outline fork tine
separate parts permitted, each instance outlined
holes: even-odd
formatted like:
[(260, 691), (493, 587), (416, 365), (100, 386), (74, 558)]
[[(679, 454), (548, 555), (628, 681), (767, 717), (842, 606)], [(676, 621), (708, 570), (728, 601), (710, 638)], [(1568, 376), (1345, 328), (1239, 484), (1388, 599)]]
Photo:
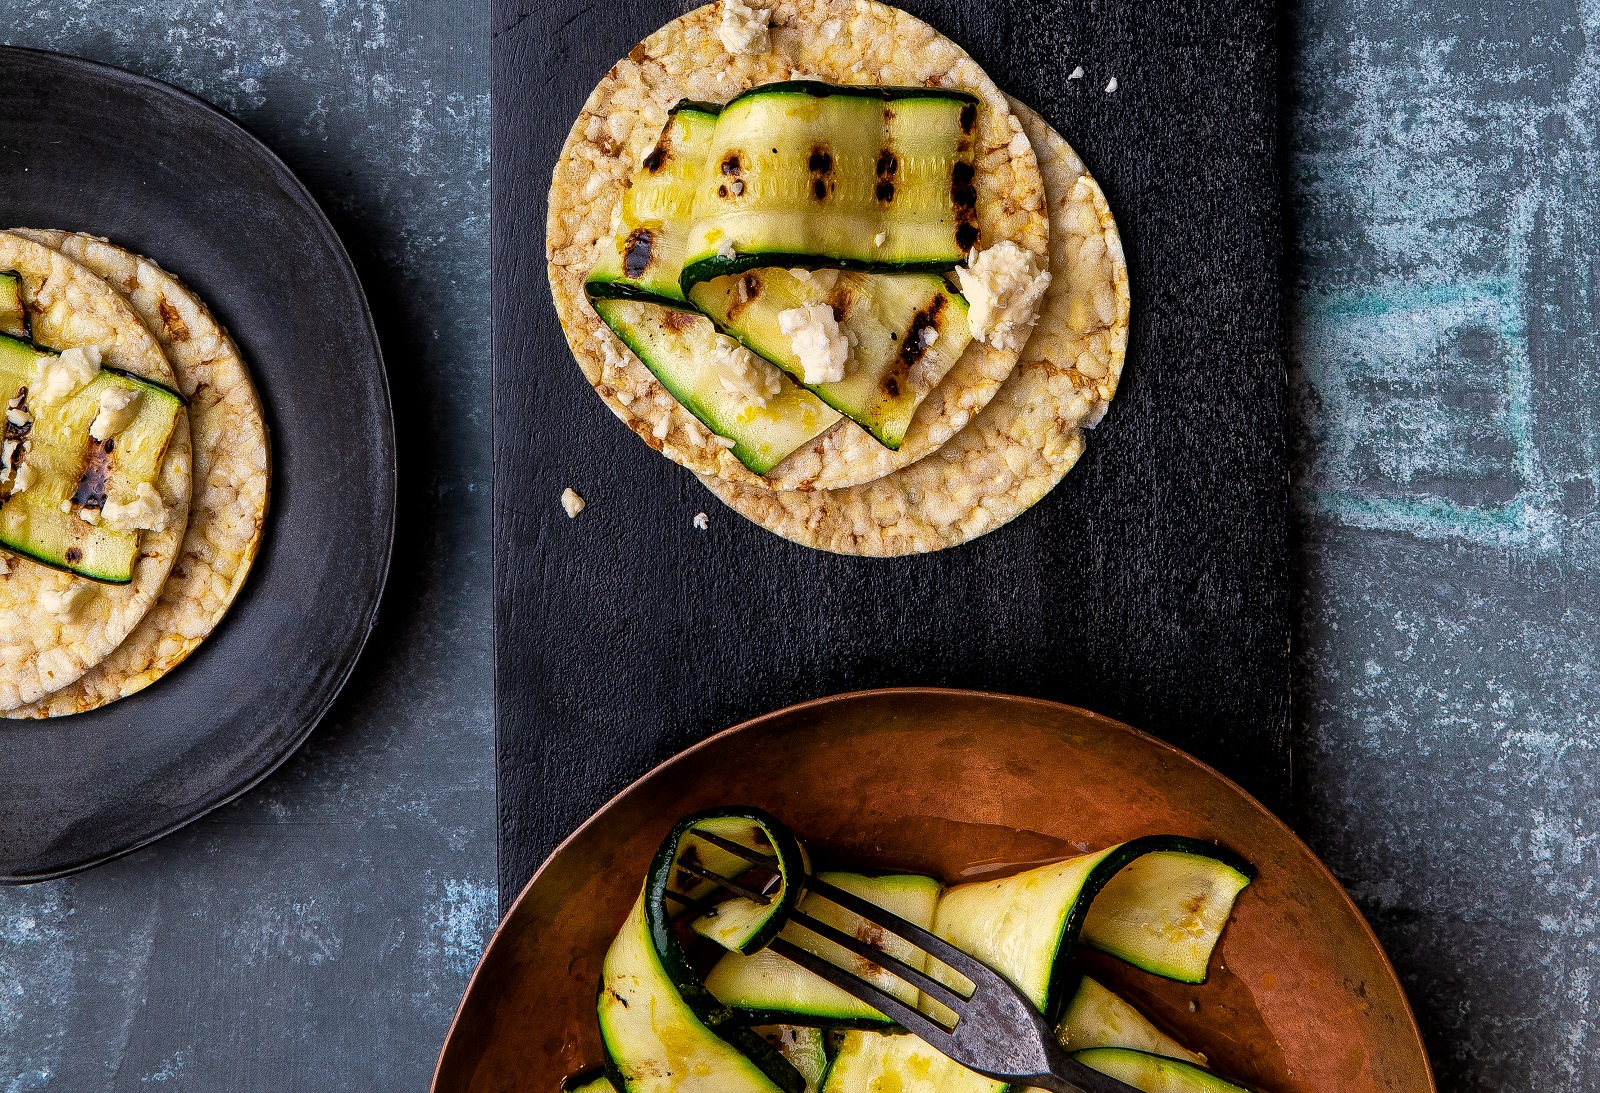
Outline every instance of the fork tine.
[(941, 1003), (954, 1010), (968, 999), (950, 987), (902, 961), (896, 957), (809, 915), (796, 911), (791, 914), (790, 920), (869, 961), (884, 968), (917, 989), (936, 997)]
[(931, 932), (855, 895), (813, 877), (807, 880), (807, 890), (858, 914), (863, 918), (910, 942), (975, 983), (990, 970), (975, 958), (951, 945)]
[(952, 1043), (951, 1030), (887, 992), (802, 948), (780, 938), (769, 944), (770, 948), (850, 994), (868, 1003), (888, 1017), (938, 1050), (947, 1051)]
[(760, 905), (768, 905), (771, 901), (769, 896), (716, 873), (680, 860), (672, 868), (681, 870)]
[(749, 863), (770, 868), (778, 863), (778, 858), (762, 853), (717, 835), (707, 832), (691, 828), (687, 834), (713, 845)]

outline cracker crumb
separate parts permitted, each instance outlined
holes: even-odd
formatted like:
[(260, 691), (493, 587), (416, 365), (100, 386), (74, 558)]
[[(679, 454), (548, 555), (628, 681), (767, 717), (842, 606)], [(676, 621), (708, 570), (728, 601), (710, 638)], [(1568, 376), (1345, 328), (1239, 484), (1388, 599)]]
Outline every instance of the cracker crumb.
[(709, 516), (704, 512), (699, 512), (693, 518), (692, 524), (697, 530), (706, 531), (709, 527)]
[(585, 509), (586, 503), (583, 498), (569, 487), (563, 490), (560, 496), (560, 503), (569, 518), (574, 518)]
[(1079, 64), (1068, 77), (1069, 80), (1075, 80), (1084, 78), (1085, 74), (1084, 68)]
[(1118, 80), (1113, 76), (1108, 81), (1105, 87), (1106, 93), (1113, 93), (1117, 91), (1118, 87)]

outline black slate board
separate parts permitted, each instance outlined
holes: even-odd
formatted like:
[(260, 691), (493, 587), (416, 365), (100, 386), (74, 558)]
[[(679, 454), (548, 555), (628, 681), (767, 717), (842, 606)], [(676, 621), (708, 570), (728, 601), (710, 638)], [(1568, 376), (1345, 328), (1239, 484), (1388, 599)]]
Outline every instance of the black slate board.
[[(563, 342), (545, 280), (543, 232), (550, 170), (572, 120), (603, 71), (678, 10), (668, 2), (592, 6), (573, 0), (496, 0), (492, 60), (496, 681), (501, 901), (508, 902), (556, 842), (629, 781), (688, 744), (741, 719), (799, 700), (870, 686), (940, 684), (1036, 695), (1087, 707), (1150, 731), (1204, 758), (1281, 812), (1288, 801), (1288, 482), (1279, 305), (1280, 211), (1276, 149), (1276, 15), (1268, 0), (1196, 5), (1177, 0), (1093, 0), (1046, 4), (909, 0), (903, 5), (964, 45), (1004, 89), (1034, 106), (1075, 146), (1104, 186), (1127, 245), (1134, 305), (1130, 354), (1120, 394), (1077, 469), (1030, 514), (965, 547), (905, 560), (850, 559), (811, 551), (764, 532), (725, 509), (689, 475), (636, 440), (589, 389)], [(569, 521), (556, 499), (570, 485), (590, 502), (582, 517)], [(712, 518), (709, 533), (690, 526), (702, 509)]]

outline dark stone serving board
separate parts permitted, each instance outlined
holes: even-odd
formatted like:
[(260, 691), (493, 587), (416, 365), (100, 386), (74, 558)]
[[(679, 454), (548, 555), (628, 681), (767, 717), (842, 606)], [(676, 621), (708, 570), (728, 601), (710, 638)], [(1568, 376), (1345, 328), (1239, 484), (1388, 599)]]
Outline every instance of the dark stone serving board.
[[(1130, 352), (1120, 393), (1076, 470), (1029, 514), (969, 545), (923, 557), (872, 561), (813, 552), (766, 533), (721, 506), (692, 476), (638, 442), (591, 391), (567, 351), (546, 286), (543, 230), (550, 173), (564, 136), (594, 83), (639, 40), (680, 11), (669, 2), (593, 6), (573, 0), (495, 0), (492, 66), (496, 681), (501, 901), (509, 902), (551, 848), (611, 795), (664, 758), (719, 729), (775, 707), (835, 692), (886, 685), (939, 684), (1036, 695), (1086, 707), (1128, 722), (1192, 751), (1281, 811), (1289, 798), (1286, 381), (1280, 338), (1280, 213), (1276, 121), (1276, 15), (1267, 0), (1195, 5), (1175, 0), (1075, 0), (1050, 4), (909, 0), (904, 5), (966, 47), (1005, 90), (1035, 107), (1077, 148), (1106, 190), (1127, 247), (1134, 306)], [(590, 506), (570, 520), (556, 499), (570, 485)], [(690, 525), (698, 511), (711, 515), (707, 533)]]

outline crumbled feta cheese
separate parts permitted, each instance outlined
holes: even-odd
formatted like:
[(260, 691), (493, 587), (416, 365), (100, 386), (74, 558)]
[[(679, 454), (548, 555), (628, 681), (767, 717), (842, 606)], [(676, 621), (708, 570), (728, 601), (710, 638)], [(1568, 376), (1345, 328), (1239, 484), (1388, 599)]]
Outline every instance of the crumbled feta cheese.
[(8, 424), (21, 428), (32, 423), (33, 417), (31, 413), (20, 405), (20, 400), (14, 399), (7, 407), (5, 419)]
[(938, 337), (938, 333), (937, 328), (931, 327), (924, 327), (921, 332), (921, 338), (924, 348), (931, 347), (936, 341)]
[(32, 464), (25, 463), (17, 468), (12, 482), (11, 491), (13, 496), (23, 493), (34, 485), (38, 479), (38, 474)]
[(160, 531), (165, 529), (167, 515), (160, 495), (147, 483), (140, 483), (133, 498), (127, 501), (107, 500), (103, 506), (100, 514), (107, 526), (116, 531), (127, 533), (141, 530)]
[(1108, 81), (1104, 90), (1108, 93), (1114, 93), (1118, 88), (1118, 80), (1113, 76)]
[(1082, 79), (1085, 75), (1084, 68), (1080, 65), (1075, 68), (1068, 78), (1070, 80)]
[(791, 275), (814, 289), (819, 296), (825, 296), (833, 291), (837, 284), (840, 271), (832, 269), (823, 269), (811, 270), (796, 268), (789, 271)]
[(128, 426), (136, 417), (141, 399), (141, 392), (135, 389), (112, 386), (102, 390), (98, 402), (98, 411), (90, 426), (90, 437), (99, 443), (115, 436)]
[(750, 5), (741, 0), (723, 0), (723, 9), (718, 36), (725, 48), (732, 54), (754, 54), (767, 51), (770, 45), (768, 30), (771, 11)]
[(887, 241), (888, 236), (886, 231), (881, 231), (874, 236), (874, 245), (881, 248)]
[(778, 370), (771, 364), (759, 358), (734, 339), (726, 335), (717, 334), (705, 362), (719, 381), (721, 389), (745, 406), (766, 407), (768, 399), (775, 398), (781, 391), (781, 380)]
[(560, 503), (569, 518), (575, 518), (585, 507), (586, 503), (582, 497), (569, 487), (564, 489), (560, 496)]
[(709, 528), (709, 516), (704, 512), (699, 512), (694, 517), (692, 522), (694, 527), (699, 530), (704, 531)]
[(737, 257), (737, 252), (731, 239), (724, 237), (718, 245), (716, 252), (717, 256), (724, 259), (732, 259)]
[(41, 358), (30, 390), (38, 400), (48, 403), (58, 402), (93, 380), (100, 371), (101, 354), (96, 346), (70, 348), (53, 357)]
[(93, 587), (86, 582), (75, 581), (65, 589), (61, 590), (48, 589), (39, 594), (39, 603), (42, 608), (59, 622), (66, 623), (73, 621), (94, 594)]
[(825, 304), (807, 303), (778, 313), (779, 331), (789, 337), (792, 350), (799, 359), (805, 384), (816, 384), (842, 381), (845, 376), (849, 352), (848, 341), (841, 333), (832, 308)]
[(999, 349), (1008, 350), (1021, 349), (1036, 320), (1040, 301), (1051, 280), (1050, 271), (1037, 269), (1035, 256), (1010, 240), (983, 251), (974, 248), (969, 254), (967, 265), (954, 270), (969, 306), (968, 321), (974, 337)]

